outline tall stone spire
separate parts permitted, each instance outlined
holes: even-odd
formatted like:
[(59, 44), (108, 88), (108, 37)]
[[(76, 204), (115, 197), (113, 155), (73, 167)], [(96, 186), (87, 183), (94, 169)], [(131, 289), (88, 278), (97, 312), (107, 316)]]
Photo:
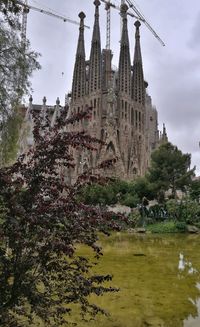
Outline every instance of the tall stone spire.
[(136, 21), (134, 25), (135, 25), (136, 29), (135, 38), (135, 49), (133, 65), (132, 87), (132, 97), (134, 101), (139, 102), (139, 103), (144, 105), (145, 103), (145, 87), (143, 70), (142, 59), (140, 43), (140, 33), (139, 28), (141, 24), (139, 21)]
[(166, 130), (166, 127), (164, 123), (163, 124), (163, 130), (161, 139), (161, 143), (167, 143), (168, 142), (168, 138)]
[(77, 48), (76, 57), (75, 63), (73, 76), (72, 93), (72, 102), (76, 101), (77, 99), (82, 97), (85, 95), (86, 91), (86, 72), (85, 55), (84, 34), (84, 18), (86, 17), (84, 13), (80, 11), (79, 16), (80, 19), (79, 36)]
[(95, 17), (91, 47), (90, 57), (89, 70), (89, 94), (97, 91), (101, 89), (101, 85), (102, 67), (101, 46), (100, 34), (99, 19), (99, 10), (100, 2), (99, 0), (95, 0), (94, 2), (95, 8)]
[(129, 46), (128, 30), (127, 25), (127, 13), (128, 7), (125, 3), (121, 5), (121, 9), (122, 25), (123, 23), (122, 29), (121, 42), (120, 47), (119, 66), (118, 87), (119, 92), (121, 93), (125, 93), (129, 95), (130, 95), (131, 85), (131, 64)]

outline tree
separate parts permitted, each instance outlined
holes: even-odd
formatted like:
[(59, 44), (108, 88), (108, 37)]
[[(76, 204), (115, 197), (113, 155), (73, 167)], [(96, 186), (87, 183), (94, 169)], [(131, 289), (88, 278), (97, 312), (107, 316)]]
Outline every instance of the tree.
[(13, 27), (19, 26), (18, 17), (18, 15), (21, 11), (21, 6), (18, 5), (16, 1), (17, 0), (1, 0), (0, 5), (0, 14), (1, 12), (6, 22), (8, 22), (9, 25)]
[(192, 200), (196, 200), (199, 204), (200, 198), (200, 179), (196, 180), (193, 180), (190, 185), (189, 192), (190, 196)]
[(175, 146), (168, 142), (168, 143), (163, 144), (156, 150), (152, 153), (151, 160), (151, 165), (147, 177), (150, 182), (154, 183), (156, 191), (165, 191), (171, 189), (172, 191), (172, 197), (175, 198), (177, 189), (185, 191), (186, 187), (191, 183), (191, 179), (194, 174), (195, 168), (191, 169), (190, 170), (191, 156), (190, 154), (184, 154)]
[(21, 128), (23, 119), (19, 112), (17, 110), (12, 112), (12, 114), (8, 116), (6, 122), (4, 122), (4, 125), (1, 132), (0, 151), (1, 151), (0, 156), (0, 167), (1, 167), (12, 164), (16, 160), (18, 152), (19, 145), (20, 129)]
[[(93, 206), (85, 205), (77, 200), (77, 195), (82, 187), (88, 183), (97, 182), (104, 183), (108, 181), (99, 175), (88, 171), (79, 176), (74, 185), (67, 185), (64, 176), (60, 174), (64, 166), (66, 170), (75, 168), (71, 150), (76, 148), (94, 152), (100, 141), (87, 135), (83, 132), (69, 132), (68, 127), (79, 120), (88, 118), (89, 110), (67, 118), (67, 109), (64, 109), (53, 128), (48, 121), (44, 124), (37, 113), (34, 117), (34, 128), (33, 132), (35, 145), (26, 155), (22, 155), (13, 166), (0, 169), (0, 307), (0, 325), (7, 327), (21, 327), (28, 324), (39, 324), (38, 319), (42, 321), (45, 326), (61, 326), (66, 323), (66, 315), (71, 311), (73, 303), (79, 304), (81, 313), (94, 315), (99, 312), (105, 313), (102, 309), (89, 302), (88, 297), (91, 294), (101, 295), (105, 292), (117, 290), (110, 287), (103, 287), (102, 282), (110, 280), (111, 276), (92, 275), (90, 269), (92, 265), (87, 258), (75, 255), (76, 244), (85, 244), (93, 249), (97, 258), (101, 255), (101, 248), (96, 244), (98, 231), (108, 234), (109, 229), (118, 228), (117, 224), (112, 218), (112, 213)], [(101, 164), (98, 169), (108, 168), (112, 161), (108, 161)]]
[(21, 42), (17, 31), (5, 25), (1, 19), (0, 24), (0, 38), (1, 42), (0, 53), (0, 114), (6, 117), (10, 113), (11, 109), (16, 107), (19, 103), (23, 95), (26, 94), (30, 86), (29, 79), (33, 71), (40, 68), (40, 66), (37, 61), (38, 54), (30, 50), (28, 41), (26, 45), (26, 50), (24, 53), (24, 46)]
[(80, 200), (84, 202), (85, 204), (102, 205), (108, 205), (113, 204), (117, 202), (116, 194), (115, 194), (111, 184), (102, 185), (98, 184), (91, 184), (93, 185), (88, 185), (82, 189), (79, 196)]
[[(6, 136), (8, 132), (11, 121), (15, 120), (15, 124), (17, 125), (18, 119), (16, 112), (17, 108), (21, 101), (23, 96), (30, 90), (30, 78), (33, 71), (40, 68), (40, 66), (37, 60), (38, 54), (30, 49), (30, 45), (28, 41), (24, 45), (21, 41), (19, 36), (20, 32), (16, 26), (10, 25), (2, 18), (0, 18), (0, 148), (1, 162), (2, 160), (2, 156), (7, 157), (6, 149), (4, 146), (7, 141)], [(7, 5), (14, 6), (15, 4), (12, 5), (10, 1), (5, 1), (0, 4), (0, 11), (6, 12)], [(14, 20), (18, 21), (14, 8), (8, 7), (8, 13), (12, 16)]]
[(135, 192), (139, 198), (141, 202), (144, 197), (146, 197), (150, 200), (154, 199), (155, 197), (154, 185), (148, 181), (146, 177), (138, 177), (133, 183), (132, 181), (132, 186), (133, 192)]

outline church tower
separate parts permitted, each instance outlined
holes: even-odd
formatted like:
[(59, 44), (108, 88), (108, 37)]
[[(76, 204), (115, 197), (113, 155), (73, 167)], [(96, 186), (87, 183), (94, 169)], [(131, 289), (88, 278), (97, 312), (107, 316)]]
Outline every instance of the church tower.
[(78, 43), (77, 48), (75, 63), (73, 76), (72, 93), (72, 102), (73, 104), (84, 97), (86, 93), (86, 70), (85, 55), (84, 34), (84, 18), (86, 17), (84, 13), (82, 11), (79, 15), (80, 20), (79, 35)]
[(145, 131), (145, 126), (146, 112), (145, 108), (146, 104), (145, 97), (145, 86), (143, 70), (142, 58), (140, 42), (140, 31), (139, 29), (141, 25), (139, 21), (136, 21), (134, 25), (135, 25), (135, 46), (133, 62), (132, 82), (131, 89), (131, 97), (134, 104), (133, 120), (134, 122), (134, 151), (136, 155), (137, 159), (137, 169), (140, 175), (144, 175), (147, 168), (148, 163), (147, 154), (146, 156), (147, 151), (146, 146), (147, 145)]
[(126, 96), (126, 97), (130, 96), (131, 84), (131, 65), (130, 56), (129, 41), (127, 23), (127, 13), (128, 7), (125, 3), (121, 6), (122, 28), (122, 32), (120, 44), (119, 68), (118, 75), (118, 91), (121, 97)]
[(119, 144), (123, 163), (126, 174), (128, 174), (128, 166), (131, 148), (131, 122), (130, 118), (131, 114), (131, 64), (130, 55), (129, 40), (127, 22), (127, 13), (128, 7), (126, 4), (122, 4), (121, 7), (122, 29), (120, 45), (119, 63), (118, 74), (118, 107), (119, 129)]
[(140, 105), (145, 105), (145, 87), (143, 70), (142, 59), (140, 41), (140, 33), (139, 29), (141, 25), (140, 21), (136, 21), (134, 25), (135, 25), (136, 29), (135, 36), (135, 48), (133, 64), (132, 86), (132, 99), (136, 102), (142, 104)]
[(78, 112), (87, 106), (92, 107), (92, 114), (90, 120), (79, 123), (72, 127), (73, 130), (84, 130), (91, 135), (100, 139), (106, 144), (99, 147), (98, 151), (92, 154), (80, 150), (75, 153), (76, 168), (73, 174), (73, 180), (75, 180), (77, 175), (81, 172), (90, 167), (94, 168), (103, 161), (109, 159), (117, 157), (117, 163), (109, 170), (104, 171), (105, 175), (127, 180), (131, 180), (139, 176), (143, 176), (148, 166), (150, 153), (150, 148), (149, 144), (153, 144), (154, 139), (151, 135), (158, 135), (156, 119), (154, 125), (148, 122), (153, 113), (156, 118), (158, 113), (149, 100), (147, 105), (146, 100), (151, 98), (146, 94), (140, 42), (140, 21), (135, 21), (135, 48), (134, 52), (133, 65), (131, 65), (130, 49), (127, 22), (127, 17), (128, 5), (122, 4), (120, 10), (122, 21), (122, 30), (119, 55), (119, 63), (117, 71), (112, 68), (112, 52), (109, 48), (101, 50), (101, 42), (99, 16), (100, 0), (94, 0), (95, 11), (94, 16), (94, 22), (89, 60), (85, 59), (84, 32), (84, 13), (79, 13), (80, 23), (79, 34), (74, 71), (72, 87), (72, 96), (70, 106), (71, 112)]
[(98, 92), (101, 90), (101, 86), (102, 80), (101, 81), (102, 72), (102, 68), (101, 47), (100, 31), (99, 22), (99, 10), (100, 2), (99, 0), (95, 0), (94, 2), (95, 8), (95, 17), (91, 47), (89, 63), (89, 75), (88, 90), (88, 94), (90, 95), (94, 93)]

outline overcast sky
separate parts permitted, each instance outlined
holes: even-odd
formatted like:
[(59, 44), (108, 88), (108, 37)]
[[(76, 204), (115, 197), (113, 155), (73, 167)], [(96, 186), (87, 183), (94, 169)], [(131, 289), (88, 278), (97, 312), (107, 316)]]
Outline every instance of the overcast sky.
[[(196, 165), (198, 174), (200, 174), (200, 150), (199, 146), (200, 136), (200, 0), (167, 0), (137, 0), (136, 4), (165, 43), (166, 47), (162, 46), (145, 26), (141, 26), (141, 43), (145, 78), (149, 84), (148, 90), (158, 111), (159, 123), (159, 128), (162, 129), (162, 123), (165, 122), (170, 142), (174, 143), (184, 152), (192, 153), (192, 165)], [(71, 90), (71, 85), (78, 34), (78, 26), (63, 22), (58, 19), (30, 10), (28, 17), (28, 27), (27, 34), (33, 49), (41, 53), (40, 62), (43, 68), (34, 74), (32, 81), (34, 103), (41, 103), (41, 99), (45, 95), (49, 104), (54, 104), (57, 97), (64, 103), (64, 95)], [(67, 17), (79, 21), (78, 17), (79, 11), (84, 11), (86, 15), (85, 23), (92, 28), (85, 31), (86, 53), (88, 59), (89, 56), (94, 16), (94, 9), (93, 0), (29, 0), (29, 4), (43, 8), (50, 8)], [(120, 19), (118, 11), (112, 10), (111, 15), (111, 48), (114, 54), (113, 64), (117, 66), (119, 57)], [(106, 15), (103, 4), (101, 4), (100, 11), (101, 35), (102, 47), (105, 47)], [(134, 21), (130, 16), (129, 21), (129, 36), (131, 48), (131, 56), (133, 59), (134, 41)], [(112, 0), (116, 4), (120, 4), (120, 0)]]

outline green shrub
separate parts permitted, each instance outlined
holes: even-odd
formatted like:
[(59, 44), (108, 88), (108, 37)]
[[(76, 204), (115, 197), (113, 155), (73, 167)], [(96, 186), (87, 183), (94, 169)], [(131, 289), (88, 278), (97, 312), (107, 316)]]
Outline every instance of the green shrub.
[(152, 232), (153, 233), (174, 233), (178, 232), (177, 227), (176, 229), (176, 225), (174, 221), (169, 221), (167, 222), (163, 222), (150, 225), (147, 226), (147, 230)]
[(135, 208), (140, 201), (137, 195), (135, 194), (131, 195), (133, 194), (128, 193), (128, 195), (127, 193), (121, 201), (120, 199), (120, 204), (127, 206), (129, 206), (131, 208)]
[(179, 232), (186, 232), (186, 230), (187, 224), (184, 222), (176, 222), (175, 224), (176, 228), (178, 231)]
[(102, 185), (92, 184), (94, 185), (87, 186), (82, 189), (80, 194), (78, 198), (86, 204), (90, 204), (97, 205), (97, 204), (106, 205), (114, 204), (117, 202), (117, 198), (115, 193), (113, 190), (111, 185), (110, 184), (106, 185)]
[(174, 199), (171, 199), (166, 202), (166, 206), (169, 217), (173, 218), (174, 219), (178, 218), (179, 216), (179, 206), (178, 202)]
[(136, 193), (140, 200), (141, 202), (144, 196), (145, 197), (150, 200), (152, 200), (155, 198), (156, 194), (155, 190), (154, 189), (154, 185), (148, 181), (145, 177), (138, 177), (134, 182), (130, 183), (130, 192), (132, 192)]
[(140, 220), (141, 217), (139, 212), (135, 207), (135, 210), (134, 208), (130, 214), (129, 213), (128, 220), (128, 227), (132, 227), (133, 228), (137, 226), (138, 226), (138, 224)]
[(154, 205), (149, 208), (148, 217), (149, 218), (153, 219), (155, 221), (162, 221), (167, 219), (168, 217), (168, 213), (166, 209), (163, 205), (159, 204), (156, 204)]
[(179, 202), (177, 200), (171, 199), (166, 202), (166, 206), (169, 217), (178, 221), (179, 222), (184, 222), (190, 224), (195, 224), (199, 222), (200, 222), (200, 206), (197, 202), (187, 198), (186, 198)]

